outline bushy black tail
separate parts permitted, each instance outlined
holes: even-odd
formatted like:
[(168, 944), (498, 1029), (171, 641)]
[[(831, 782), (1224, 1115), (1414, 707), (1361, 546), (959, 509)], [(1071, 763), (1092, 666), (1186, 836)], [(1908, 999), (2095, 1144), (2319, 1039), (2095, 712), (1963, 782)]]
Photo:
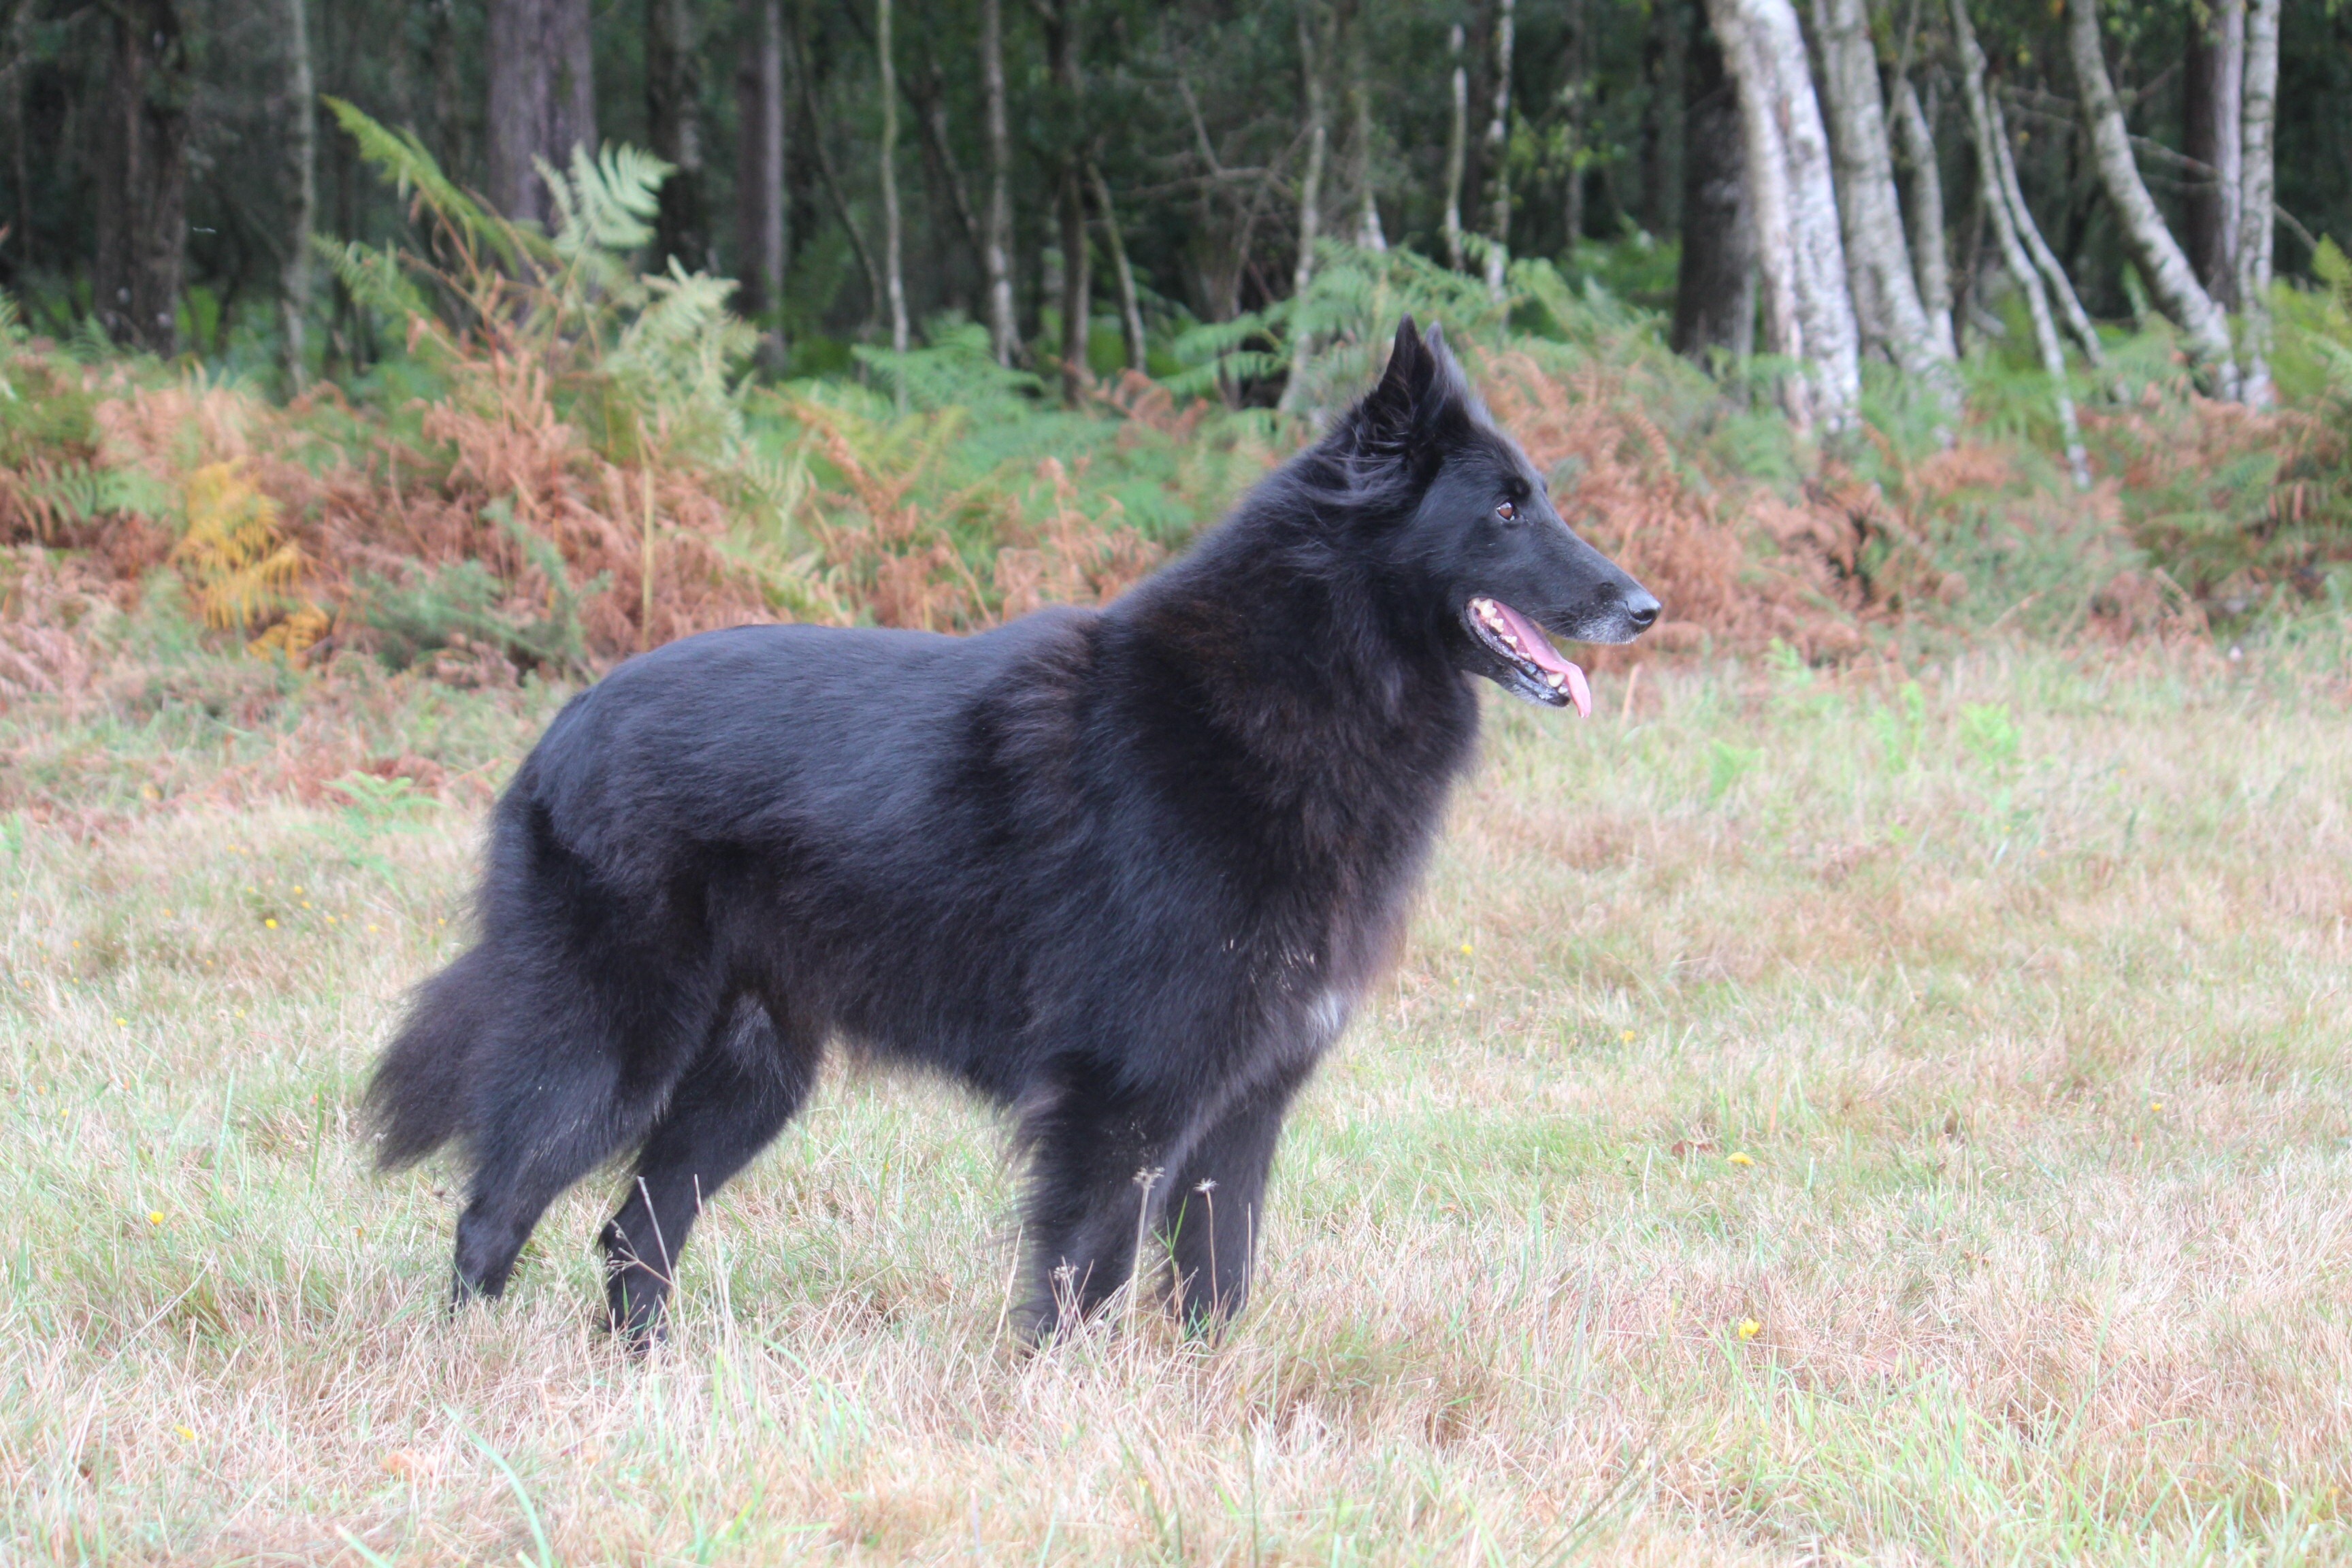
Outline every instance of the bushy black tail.
[(486, 950), (478, 946), (422, 987), (403, 1026), (378, 1063), (366, 1094), (366, 1110), (379, 1134), (378, 1163), (386, 1171), (412, 1164), (429, 1154), (459, 1133), (468, 1099), (468, 1065), (495, 1007)]

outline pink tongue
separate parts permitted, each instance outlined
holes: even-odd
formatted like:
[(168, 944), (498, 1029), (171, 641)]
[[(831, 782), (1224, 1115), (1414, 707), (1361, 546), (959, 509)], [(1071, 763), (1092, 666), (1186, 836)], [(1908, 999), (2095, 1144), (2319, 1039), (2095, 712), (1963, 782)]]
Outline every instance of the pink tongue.
[(1493, 601), (1508, 631), (1518, 639), (1521, 653), (1545, 671), (1563, 675), (1570, 698), (1582, 718), (1590, 718), (1591, 697), (1586, 676), (1578, 665), (1559, 656), (1545, 634), (1529, 620), (1507, 604)]

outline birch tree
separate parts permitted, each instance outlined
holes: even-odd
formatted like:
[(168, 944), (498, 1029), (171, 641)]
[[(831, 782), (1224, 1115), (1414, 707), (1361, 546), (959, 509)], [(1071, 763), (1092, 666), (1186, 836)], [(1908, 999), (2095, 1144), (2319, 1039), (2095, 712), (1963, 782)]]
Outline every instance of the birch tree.
[(1906, 213), (1910, 252), (1922, 308), (1941, 355), (1948, 360), (1957, 360), (1957, 341), (1952, 320), (1953, 294), (1946, 235), (1946, 213), (1931, 121), (1908, 75), (1896, 78), (1895, 117), (1904, 159), (1911, 174), (1912, 199)]
[(895, 171), (898, 132), (898, 94), (893, 42), (893, 0), (877, 0), (876, 30), (882, 123), (879, 170), (884, 221), (884, 268), (893, 352), (905, 353), (911, 344), (904, 280), (902, 220)]
[(1909, 375), (1929, 381), (1947, 405), (1956, 408), (1960, 395), (1950, 347), (1937, 339), (1919, 295), (1902, 222), (1874, 47), (1861, 0), (1811, 0), (1823, 67), (1822, 81), (1834, 132), (1835, 192), (1861, 347), (1883, 352)]
[(2267, 364), (2270, 328), (2268, 295), (2272, 280), (2275, 224), (2273, 215), (2274, 140), (2281, 0), (2252, 0), (2247, 9), (2242, 127), (2242, 182), (2238, 204), (2239, 231), (2236, 247), (2236, 290), (2242, 310), (2245, 348), (2242, 394), (2249, 404), (2266, 407), (2274, 398)]
[(282, 0), (287, 57), (287, 109), (283, 171), (287, 197), (285, 251), (280, 271), (281, 363), (289, 386), (299, 391), (307, 380), (306, 326), (311, 296), (310, 237), (316, 205), (316, 95), (305, 0)]
[(1494, 38), (1495, 79), (1492, 99), (1492, 112), (1486, 136), (1490, 205), (1485, 272), (1490, 297), (1498, 301), (1503, 298), (1511, 213), (1511, 198), (1508, 171), (1510, 91), (1515, 38), (1515, 0), (1496, 0)]
[(1141, 315), (1138, 288), (1109, 187), (1094, 159), (1087, 159), (1087, 174), (1105, 232), (1119, 297), (1123, 337), (1129, 368), (1140, 374), (1147, 371), (1147, 340)]
[(1305, 104), (1307, 158), (1299, 189), (1298, 241), (1292, 282), (1291, 366), (1279, 405), (1286, 410), (1297, 409), (1305, 392), (1307, 361), (1311, 345), (1301, 311), (1313, 277), (1316, 244), (1319, 237), (1321, 188), (1328, 149), (1327, 100), (1318, 57), (1314, 0), (1298, 0), (1296, 16)]
[(1801, 427), (1818, 422), (1834, 433), (1851, 424), (1860, 395), (1857, 339), (1832, 174), (1828, 139), (1813, 90), (1801, 29), (1790, 0), (1707, 0), (1709, 15), (1738, 90), (1763, 296), (1767, 351), (1801, 362), (1804, 372), (1783, 387), (1790, 416)]
[(1964, 0), (1949, 1), (1979, 184), (1979, 195), (2008, 270), (2026, 298), (2040, 356), (2052, 382), (2071, 475), (2078, 489), (2089, 489), (2090, 476), (2075, 409), (2067, 383), (2063, 349), (2054, 322), (2045, 279), (2022, 242), (2018, 216), (2022, 202), (2012, 203), (2000, 171), (2010, 163), (2002, 131), (1986, 85), (1986, 61), (1972, 27)]
[(1449, 268), (1459, 272), (1464, 264), (1461, 204), (1465, 171), (1468, 82), (1465, 58), (1465, 27), (1457, 22), (1449, 32), (1449, 53), (1453, 63), (1451, 76), (1451, 115), (1447, 150), (1445, 193), (1442, 226)]
[(1369, 21), (1367, 0), (1359, 0), (1352, 9), (1348, 28), (1348, 93), (1358, 211), (1355, 243), (1364, 249), (1378, 252), (1388, 248), (1379, 209), (1375, 176), (1374, 137), (1369, 76)]
[(2240, 383), (2226, 316), (2200, 283), (2184, 252), (2167, 226), (2137, 168), (2124, 116), (2106, 68), (2101, 39), (2097, 0), (2066, 0), (2069, 52), (2102, 185), (2118, 222), (2127, 249), (2160, 310), (2179, 326), (2191, 361), (2210, 377), (2219, 396), (2236, 398)]
[(1003, 48), (1002, 0), (981, 0), (981, 49), (990, 183), (983, 256), (992, 343), (998, 363), (1010, 366), (1015, 356), (1018, 336), (1014, 311), (1011, 268), (1012, 230), (1009, 191), (1011, 162)]

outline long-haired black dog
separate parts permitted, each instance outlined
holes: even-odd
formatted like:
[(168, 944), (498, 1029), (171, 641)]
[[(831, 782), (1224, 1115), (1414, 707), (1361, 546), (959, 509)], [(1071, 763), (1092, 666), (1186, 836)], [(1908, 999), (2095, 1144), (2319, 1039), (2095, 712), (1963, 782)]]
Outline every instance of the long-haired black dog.
[(1655, 619), (1657, 600), (1566, 527), (1523, 453), (1491, 424), (1442, 341), (1404, 321), (1379, 385), (1184, 556), (1099, 612), (1053, 608), (975, 637), (765, 626), (699, 635), (631, 660), (566, 706), (518, 773), (497, 809), (474, 947), (425, 985), (370, 1089), (388, 1166), (458, 1139), (473, 1169), (455, 1247), (457, 1296), (497, 1296), (544, 1207), (604, 1161), (636, 1150), (630, 1194), (604, 1233), (613, 1325), (637, 1343), (658, 1326), (676, 1260), (702, 1205), (779, 1132), (808, 1093), (828, 1041), (940, 1069), (1015, 1111), (1033, 1163), (1025, 1225), (1031, 1313), (1040, 1333), (1097, 1306), (1129, 1278), (1144, 1229), (1170, 1251), (1174, 1300), (1212, 1317), (1241, 1305), (1267, 1173), (1286, 1107), (1391, 953), (1450, 787), (1473, 752), (1480, 675), (1534, 702), (1590, 710), (1584, 678), (1544, 637), (1622, 643)]

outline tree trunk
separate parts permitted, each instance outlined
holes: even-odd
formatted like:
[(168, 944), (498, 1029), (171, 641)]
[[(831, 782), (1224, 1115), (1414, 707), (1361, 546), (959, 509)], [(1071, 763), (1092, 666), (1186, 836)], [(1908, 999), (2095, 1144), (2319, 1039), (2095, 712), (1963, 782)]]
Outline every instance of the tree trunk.
[(1359, 204), (1355, 243), (1365, 249), (1381, 253), (1388, 248), (1378, 205), (1368, 58), (1369, 50), (1367, 5), (1355, 5), (1349, 27), (1349, 91), (1355, 184)]
[(306, 330), (311, 294), (310, 237), (316, 204), (316, 97), (308, 28), (307, 0), (284, 0), (283, 17), (287, 59), (287, 117), (282, 173), (286, 203), (285, 253), (280, 268), (281, 364), (289, 387), (299, 392), (307, 382)]
[(1496, 0), (1494, 30), (1494, 80), (1491, 115), (1485, 139), (1489, 204), (1486, 278), (1490, 297), (1498, 301), (1503, 299), (1511, 215), (1509, 168), (1510, 92), (1515, 39), (1515, 0)]
[(1901, 77), (1896, 89), (1896, 119), (1905, 161), (1911, 173), (1911, 202), (1908, 212), (1910, 250), (1921, 304), (1942, 358), (1957, 359), (1957, 341), (1953, 325), (1953, 296), (1946, 234), (1946, 218), (1937, 153), (1933, 138), (1932, 122), (1908, 77)]
[(990, 177), (984, 260), (992, 344), (999, 363), (1013, 364), (1019, 345), (1011, 268), (1012, 226), (1010, 209), (1010, 148), (1003, 51), (1002, 0), (982, 0), (981, 46)]
[(2189, 357), (2210, 379), (2219, 396), (2236, 398), (2239, 382), (2227, 319), (2199, 282), (2187, 258), (2167, 226), (2136, 166), (2124, 115), (2108, 75), (2102, 47), (2097, 0), (2067, 0), (2068, 43), (2083, 111), (2089, 127), (2098, 174), (2130, 254), (2158, 306), (2180, 328)]
[(446, 173), (462, 181), (472, 177), (472, 148), (467, 132), (467, 121), (455, 0), (426, 0), (427, 62), (432, 80), (431, 96), (434, 153)]
[(1994, 135), (1999, 187), (2025, 249), (2059, 310), (2063, 325), (2094, 368), (2105, 365), (2104, 349), (2065, 270), (2043, 237), (2023, 194), (2000, 99), (1988, 96), (1988, 114)]
[(0, 95), (4, 95), (11, 153), (12, 191), (16, 202), (12, 226), (19, 258), (15, 270), (20, 283), (37, 266), (30, 175), (30, 153), (25, 109), (25, 80), (33, 54), (34, 7), (30, 0), (18, 0), (11, 7), (6, 47), (14, 57), (10, 68), (0, 68)]
[(2239, 232), (2236, 247), (2236, 290), (2244, 319), (2245, 361), (2242, 395), (2254, 406), (2268, 406), (2274, 394), (2267, 364), (2270, 333), (2269, 293), (2273, 266), (2275, 122), (2281, 0), (2252, 0), (2246, 13), (2241, 193), (2238, 206)]
[(845, 231), (866, 286), (869, 325), (877, 319), (886, 303), (886, 289), (881, 272), (845, 199), (824, 130), (828, 122), (817, 105), (808, 54), (801, 37), (799, 11), (788, 10), (786, 38), (791, 56), (790, 66), (798, 90), (809, 149), (819, 185)]
[(1456, 23), (1449, 33), (1449, 50), (1453, 64), (1451, 79), (1452, 109), (1447, 150), (1445, 196), (1442, 225), (1449, 268), (1459, 272), (1464, 265), (1463, 228), (1461, 212), (1466, 158), (1467, 76), (1464, 57), (1465, 40), (1464, 27)]
[(1110, 191), (1097, 163), (1089, 158), (1087, 172), (1103, 224), (1119, 294), (1123, 333), (1129, 368), (1139, 374), (1147, 373), (1147, 340), (1140, 311), (1139, 292)]
[(698, 31), (699, 0), (646, 0), (645, 45), (646, 94), (650, 150), (674, 168), (658, 193), (654, 259), (658, 268), (674, 258), (690, 270), (711, 265), (705, 204), (701, 114), (702, 67)]
[(1738, 92), (1759, 267), (1764, 281), (1768, 350), (1804, 363), (1805, 375), (1784, 389), (1790, 416), (1802, 428), (1817, 420), (1833, 433), (1851, 424), (1859, 397), (1858, 346), (1832, 180), (1828, 140), (1812, 87), (1801, 29), (1790, 0), (1709, 0), (1710, 16)]
[(2027, 300), (2041, 357), (2052, 380), (2071, 473), (2078, 490), (2089, 489), (2090, 478), (2074, 404), (2067, 385), (2063, 353), (2053, 318), (2044, 279), (2022, 242), (2017, 218), (2000, 172), (2008, 160), (2006, 143), (1985, 84), (1985, 62), (1963, 0), (1951, 0), (1950, 5), (1975, 154), (1980, 205), (1992, 226), (2005, 264)]
[(1303, 312), (1314, 273), (1315, 247), (1319, 237), (1321, 186), (1328, 145), (1326, 98), (1316, 36), (1315, 0), (1298, 0), (1296, 16), (1306, 117), (1307, 161), (1299, 189), (1298, 240), (1292, 281), (1291, 368), (1279, 405), (1286, 411), (1297, 409), (1305, 392), (1305, 369), (1311, 343)]
[(739, 307), (744, 315), (757, 320), (782, 305), (786, 262), (787, 200), (785, 176), (786, 115), (784, 92), (782, 0), (746, 0), (747, 47), (738, 70), (737, 93), (740, 140), (737, 171), (737, 242), (740, 279)]
[(1716, 350), (1743, 360), (1752, 352), (1756, 307), (1756, 256), (1738, 99), (1725, 68), (1722, 51), (1701, 12), (1694, 12), (1685, 59), (1681, 249), (1671, 342), (1675, 352), (1705, 363)]
[(1563, 254), (1571, 252), (1580, 241), (1586, 223), (1586, 170), (1580, 156), (1586, 144), (1588, 110), (1591, 94), (1591, 70), (1587, 54), (1588, 30), (1583, 0), (1568, 0), (1565, 20), (1567, 35), (1562, 65), (1562, 80), (1556, 100), (1559, 108), (1566, 166), (1560, 193)]
[(925, 70), (903, 81), (909, 105), (917, 110), (919, 126), (922, 132), (926, 164), (932, 183), (943, 195), (975, 258), (984, 268), (985, 242), (980, 216), (974, 208), (969, 188), (954, 154), (948, 115), (945, 76), (940, 65), (932, 37), (924, 37)]
[(2201, 24), (2192, 11), (2184, 74), (2184, 153), (2212, 174), (2197, 175), (2186, 195), (2183, 210), (2185, 247), (2202, 285), (2224, 306), (2233, 302), (2239, 203), (2242, 179), (2242, 144), (2245, 30), (2244, 0), (2215, 0)]
[(1082, 171), (1087, 140), (1083, 124), (1077, 11), (1079, 0), (1051, 0), (1045, 10), (1050, 71), (1066, 121), (1063, 131), (1066, 140), (1058, 177), (1061, 249), (1062, 382), (1066, 405), (1079, 405), (1090, 379), (1089, 353), (1092, 298), (1089, 247), (1087, 236), (1085, 184)]
[(188, 113), (194, 85), (175, 0), (125, 0), (113, 9), (97, 209), (94, 302), (99, 321), (116, 342), (167, 356), (173, 351), (185, 233)]
[(1832, 125), (1839, 216), (1861, 346), (1883, 352), (1909, 376), (1928, 379), (1948, 406), (1957, 411), (1960, 388), (1948, 367), (1952, 355), (1931, 329), (1913, 273), (1895, 180), (1875, 56), (1862, 0), (1811, 0), (1823, 64), (1823, 85)]
[(896, 178), (898, 127), (898, 99), (893, 36), (893, 0), (876, 0), (876, 37), (882, 122), (879, 163), (880, 192), (884, 216), (884, 277), (890, 318), (892, 350), (899, 353), (907, 353), (911, 343), (903, 272), (902, 221)]
[(541, 159), (562, 170), (576, 147), (594, 151), (596, 138), (589, 0), (490, 0), (488, 14), (488, 194), (498, 209), (517, 221), (547, 222), (553, 208), (534, 164)]
[[(1653, 0), (1643, 47), (1643, 76), (1649, 90), (1641, 122), (1639, 151), (1642, 191), (1638, 218), (1643, 230), (1655, 237), (1667, 235), (1676, 223), (1678, 200), (1685, 199), (1681, 163), (1690, 101), (1687, 76), (1690, 65), (1685, 39), (1688, 0)], [(1720, 78), (1719, 51), (1716, 69)]]

